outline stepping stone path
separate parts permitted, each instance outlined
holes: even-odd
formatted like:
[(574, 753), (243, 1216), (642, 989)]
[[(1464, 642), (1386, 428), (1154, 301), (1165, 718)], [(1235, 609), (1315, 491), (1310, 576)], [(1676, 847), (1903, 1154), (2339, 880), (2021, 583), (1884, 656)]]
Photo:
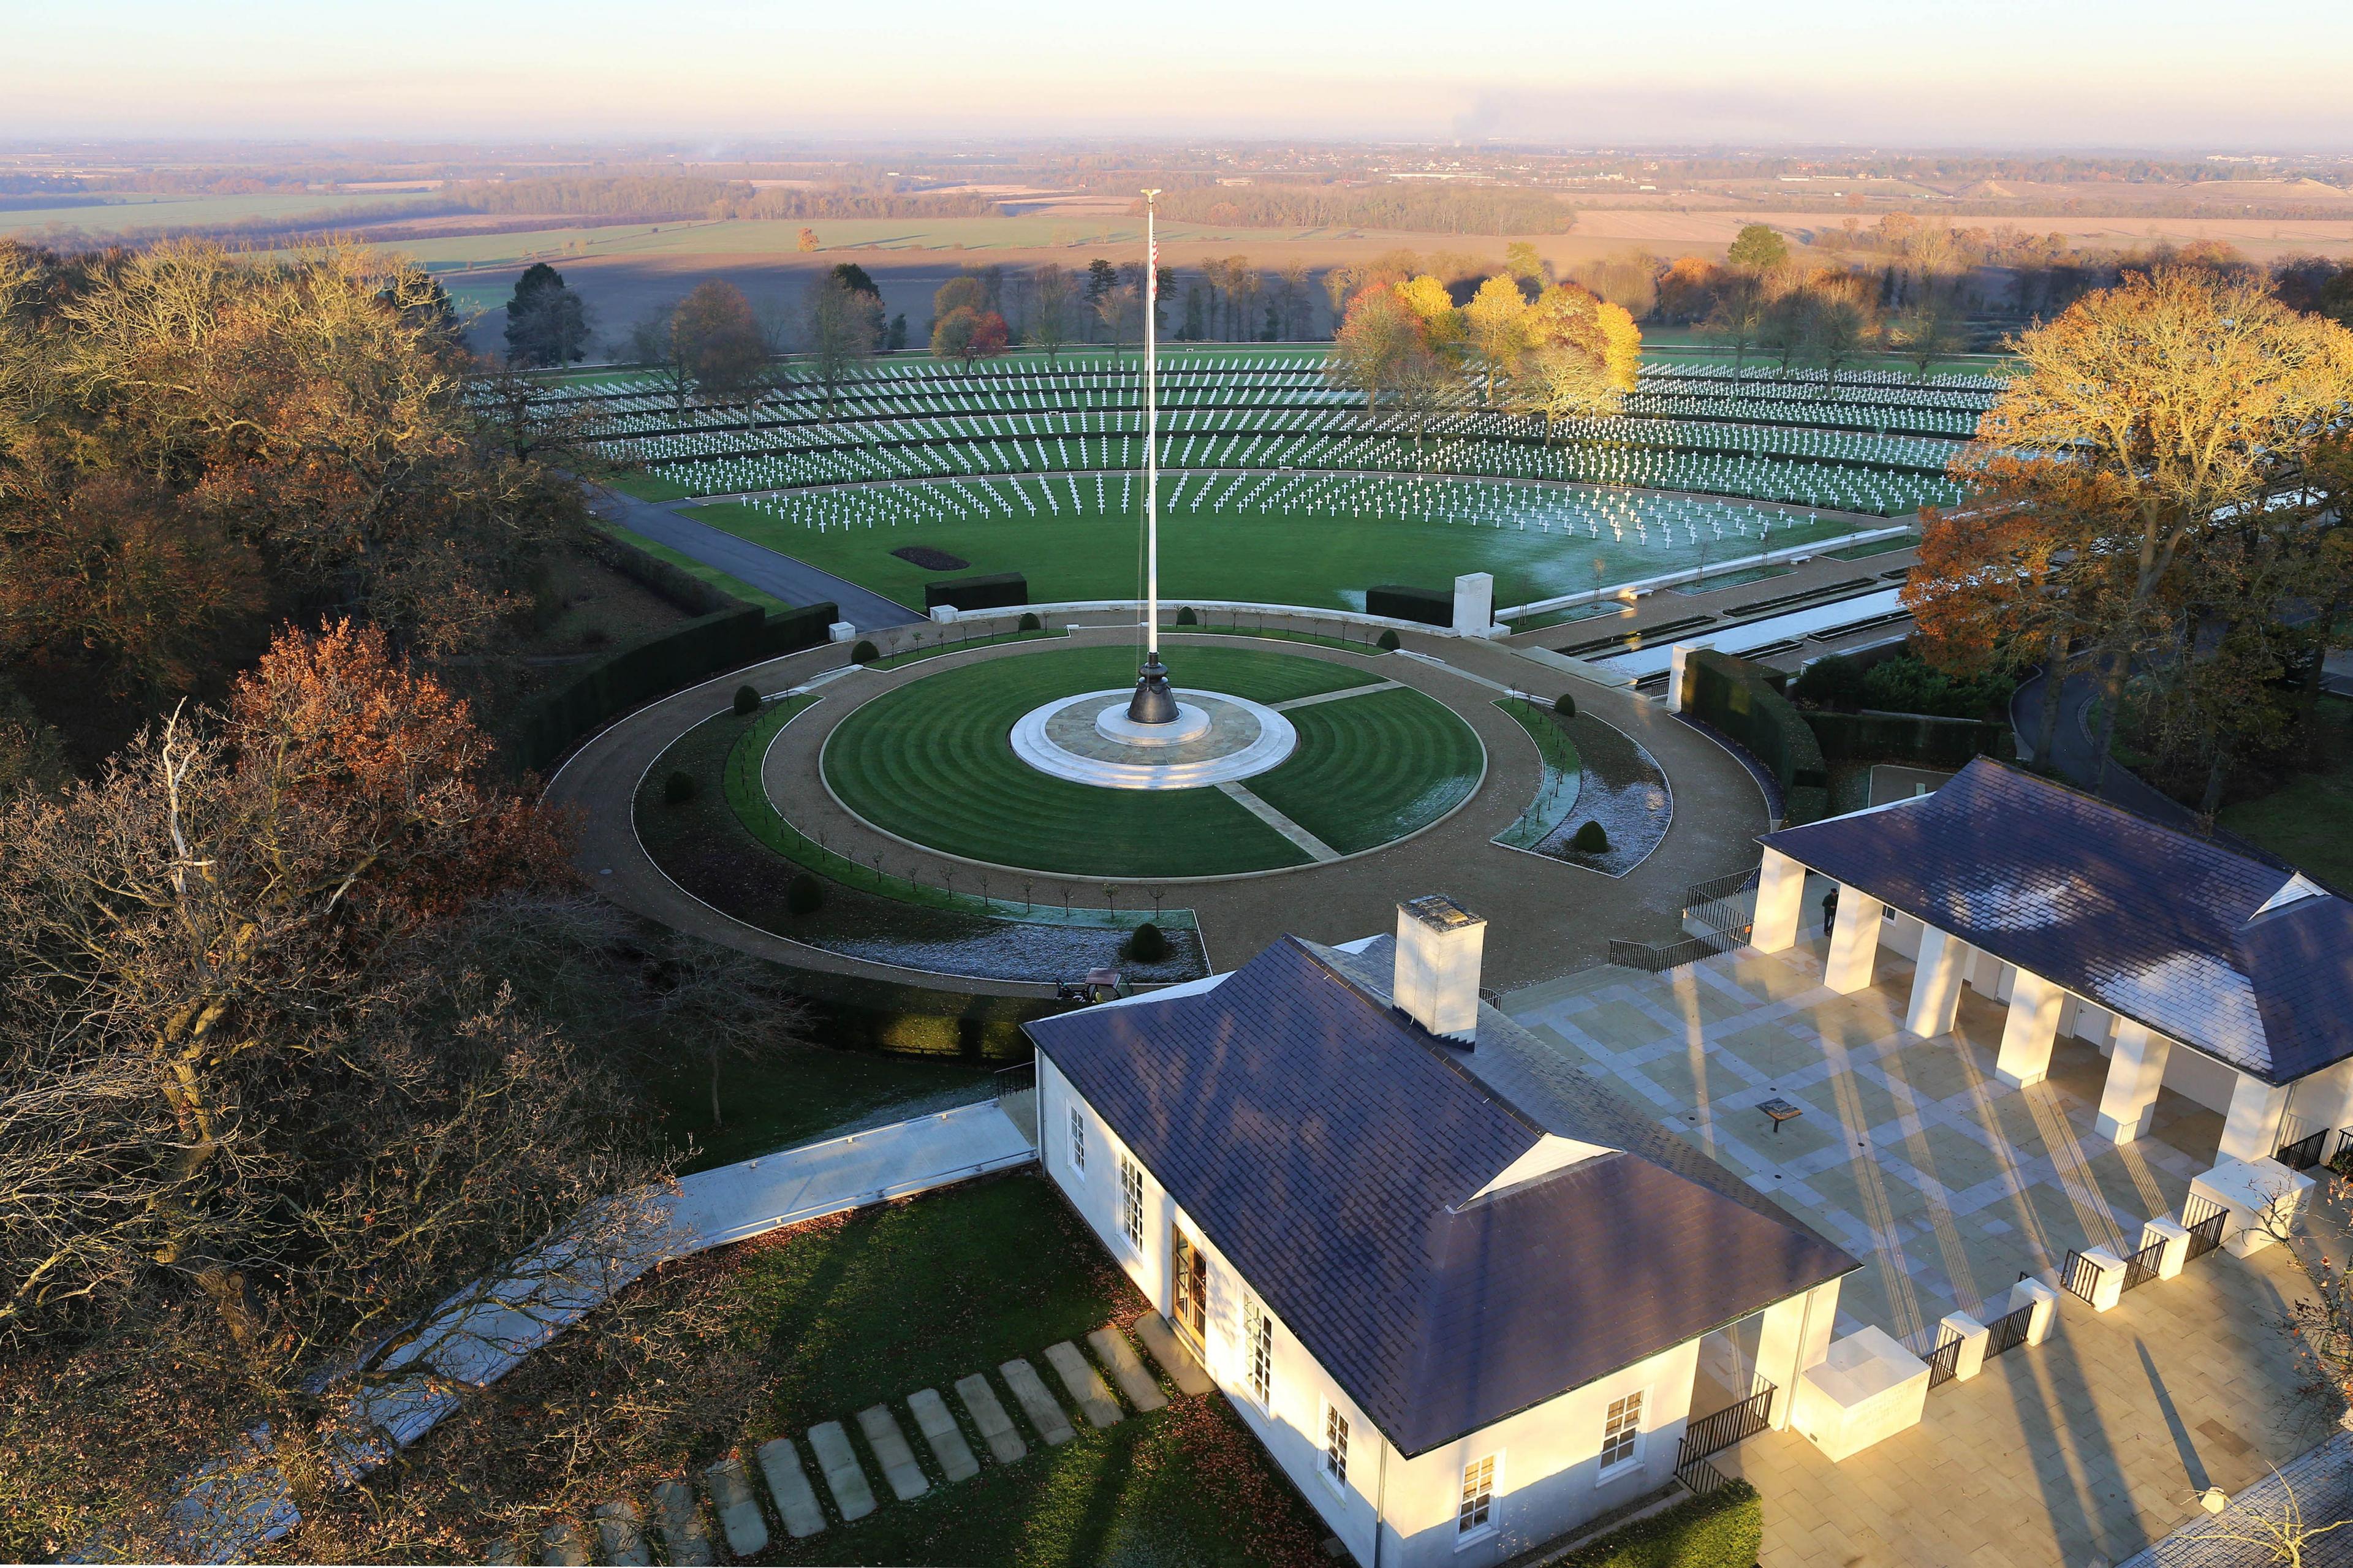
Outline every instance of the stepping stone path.
[(955, 1386), (958, 1395), (996, 1459), (1001, 1464), (1013, 1464), (1026, 1456), (1027, 1447), (985, 1377), (977, 1373), (958, 1380)]
[(652, 1556), (641, 1525), (638, 1504), (625, 1500), (599, 1503), (591, 1510), (603, 1562), (629, 1568), (649, 1568)]
[(682, 1568), (705, 1568), (713, 1562), (712, 1544), (702, 1524), (694, 1494), (682, 1480), (672, 1479), (656, 1485), (655, 1499), (664, 1544), (669, 1562)]
[[(1145, 1415), (1165, 1408), (1168, 1398), (1129, 1338), (1114, 1324), (1085, 1335), (1093, 1362), (1071, 1341), (1050, 1345), (1042, 1353), (1069, 1400), (1098, 1431), (1120, 1423), (1127, 1407)], [(702, 1472), (702, 1486), (716, 1511), (728, 1552), (739, 1559), (760, 1555), (771, 1546), (770, 1524), (743, 1456), (730, 1455)], [(760, 1445), (754, 1456), (777, 1514), (791, 1538), (806, 1539), (828, 1529), (829, 1517), (793, 1438), (780, 1437)], [(880, 1506), (845, 1424), (836, 1419), (810, 1427), (805, 1437), (840, 1523), (853, 1523)], [(888, 1402), (858, 1412), (855, 1419), (866, 1447), (879, 1463), (894, 1499), (904, 1502), (925, 1496), (934, 1485)], [(976, 1477), (983, 1468), (954, 1409), (936, 1389), (923, 1388), (905, 1400), (939, 1476), (951, 1485)], [(682, 1566), (710, 1564), (716, 1554), (694, 1490), (685, 1479), (668, 1479), (652, 1489), (664, 1561)], [(998, 1466), (1018, 1463), (1029, 1447), (987, 1374), (973, 1373), (953, 1384), (959, 1405)], [(997, 1372), (1039, 1439), (1050, 1447), (1072, 1441), (1077, 1434), (1062, 1403), (1029, 1359), (1001, 1363)], [(596, 1562), (649, 1565), (654, 1558), (638, 1502), (623, 1499), (600, 1502), (591, 1510)], [(1131, 1327), (1165, 1374), (1187, 1394), (1207, 1394), (1214, 1384), (1158, 1315), (1147, 1313)], [(588, 1564), (591, 1539), (574, 1521), (550, 1526), (540, 1537), (540, 1562), (549, 1564)], [(490, 1561), (512, 1563), (522, 1555), (512, 1540), (491, 1547)]]
[(1124, 1336), (1112, 1326), (1092, 1331), (1086, 1341), (1098, 1358), (1110, 1370), (1122, 1395), (1138, 1413), (1150, 1413), (1165, 1407), (1167, 1400)]
[(1102, 1430), (1118, 1423), (1123, 1418), (1121, 1410), (1098, 1373), (1073, 1344), (1066, 1341), (1049, 1347), (1044, 1354), (1064, 1386), (1092, 1426)]
[(759, 1462), (790, 1536), (799, 1540), (817, 1533), (827, 1528), (825, 1517), (794, 1445), (787, 1438), (778, 1438), (762, 1446), (757, 1452)]
[(910, 1500), (928, 1491), (930, 1486), (891, 1409), (880, 1403), (858, 1413), (857, 1420), (895, 1496), (901, 1500)]
[(706, 1471), (706, 1485), (716, 1507), (730, 1552), (736, 1557), (751, 1557), (766, 1549), (770, 1537), (765, 1519), (753, 1494), (742, 1459), (732, 1455)]
[(1074, 1429), (1028, 1360), (1018, 1358), (1000, 1364), (999, 1373), (1027, 1415), (1048, 1447), (1056, 1447), (1075, 1437)]
[(541, 1563), (559, 1568), (582, 1568), (591, 1561), (586, 1541), (575, 1524), (566, 1521), (547, 1528), (543, 1533)]
[(807, 1435), (811, 1448), (844, 1522), (852, 1522), (873, 1511), (877, 1505), (869, 1482), (840, 1422), (831, 1420), (812, 1427)]
[(909, 1407), (944, 1477), (952, 1485), (978, 1474), (979, 1464), (951, 1412), (936, 1391), (926, 1387), (909, 1397)]
[(1215, 1384), (1202, 1366), (1177, 1339), (1170, 1325), (1157, 1313), (1146, 1312), (1130, 1326), (1165, 1373), (1187, 1395), (1203, 1395), (1212, 1391)]

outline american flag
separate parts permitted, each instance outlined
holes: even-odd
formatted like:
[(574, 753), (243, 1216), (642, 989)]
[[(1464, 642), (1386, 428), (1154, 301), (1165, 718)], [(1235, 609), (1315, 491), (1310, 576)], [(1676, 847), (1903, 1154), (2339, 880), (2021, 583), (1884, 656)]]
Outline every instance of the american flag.
[(1157, 255), (1156, 236), (1148, 242), (1147, 274), (1147, 302), (1156, 301), (1157, 272)]

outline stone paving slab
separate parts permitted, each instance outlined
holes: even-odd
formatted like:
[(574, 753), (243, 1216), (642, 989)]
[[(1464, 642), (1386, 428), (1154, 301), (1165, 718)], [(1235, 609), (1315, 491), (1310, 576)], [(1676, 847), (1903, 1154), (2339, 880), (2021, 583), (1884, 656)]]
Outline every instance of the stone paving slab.
[(1027, 1447), (992, 1388), (981, 1374), (973, 1374), (958, 1380), (954, 1387), (993, 1455), (1000, 1464), (1013, 1464), (1026, 1456)]
[(856, 1418), (893, 1492), (900, 1500), (909, 1500), (929, 1490), (929, 1483), (889, 1405), (878, 1404), (859, 1412)]
[(872, 1512), (877, 1505), (871, 1487), (840, 1422), (829, 1421), (812, 1427), (807, 1434), (809, 1444), (844, 1522), (853, 1521)]
[(743, 1460), (733, 1454), (705, 1471), (706, 1485), (718, 1512), (723, 1534), (731, 1552), (737, 1557), (753, 1557), (765, 1549), (770, 1538), (767, 1525), (751, 1489)]
[(1108, 1326), (1090, 1332), (1086, 1341), (1110, 1371), (1124, 1398), (1139, 1413), (1151, 1413), (1166, 1406), (1166, 1398), (1127, 1340), (1116, 1328)]
[(998, 1371), (1039, 1436), (1049, 1447), (1060, 1446), (1075, 1436), (1075, 1431), (1059, 1404), (1054, 1399), (1032, 1365), (1025, 1359), (1016, 1358), (1001, 1364)]
[(1166, 1320), (1155, 1312), (1146, 1312), (1131, 1325), (1132, 1330), (1164, 1372), (1184, 1394), (1196, 1396), (1209, 1394), (1215, 1387), (1213, 1379), (1177, 1339)]
[(649, 1568), (653, 1559), (637, 1503), (626, 1499), (599, 1503), (591, 1510), (602, 1561), (626, 1568)]
[(980, 1468), (962, 1431), (937, 1391), (926, 1387), (909, 1396), (909, 1408), (948, 1482), (955, 1483), (977, 1474)]
[(653, 1492), (667, 1561), (685, 1568), (703, 1568), (713, 1562), (712, 1545), (703, 1525), (697, 1501), (691, 1489), (682, 1480), (671, 1479), (658, 1483)]
[(584, 1568), (591, 1560), (586, 1539), (576, 1524), (567, 1521), (549, 1527), (542, 1532), (540, 1563), (554, 1568)]
[(1092, 1426), (1102, 1430), (1116, 1424), (1124, 1417), (1119, 1406), (1099, 1374), (1076, 1346), (1068, 1341), (1047, 1348), (1044, 1355), (1069, 1394)]
[(779, 1437), (759, 1447), (756, 1458), (789, 1535), (799, 1540), (824, 1531), (828, 1522), (804, 1468), (798, 1450), (790, 1439)]

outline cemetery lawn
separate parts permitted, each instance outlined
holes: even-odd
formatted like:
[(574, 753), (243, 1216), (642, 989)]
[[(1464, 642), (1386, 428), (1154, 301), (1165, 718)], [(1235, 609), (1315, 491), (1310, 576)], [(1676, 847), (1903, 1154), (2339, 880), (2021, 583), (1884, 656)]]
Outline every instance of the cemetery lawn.
[(997, 1365), (1020, 1356), (1042, 1371), (1045, 1347), (1139, 1315), (1147, 1306), (1046, 1178), (1023, 1172), (789, 1230), (745, 1247), (729, 1286), (737, 1334), (772, 1368), (745, 1434), (745, 1445), (842, 1419), (872, 1475), (879, 1473), (851, 1415), (880, 1400), (903, 1414), (906, 1395), (933, 1387), (962, 1415), (953, 1384), (965, 1374), (987, 1375), (1030, 1450), (1014, 1465), (999, 1465), (968, 1430), (982, 1472), (963, 1483), (946, 1484), (920, 1438), (914, 1444), (934, 1487), (911, 1502), (884, 1499), (875, 1514), (796, 1542), (776, 1531), (766, 1561), (871, 1564), (986, 1563), (1042, 1567), (1116, 1561), (1303, 1565), (1318, 1563), (1324, 1531), (1219, 1396), (1172, 1398), (1168, 1408), (1098, 1431), (1074, 1418), (1078, 1436), (1058, 1447), (1044, 1447), (1002, 1384)]
[[(1007, 737), (1019, 716), (1059, 696), (1124, 687), (1133, 681), (1135, 652), (1125, 647), (1097, 647), (1010, 654), (933, 675), (868, 702), (834, 730), (823, 756), (825, 780), (847, 807), (883, 831), (966, 858), (1063, 874), (1138, 879), (1228, 875), (1306, 864), (1307, 853), (1217, 788), (1145, 792), (1101, 788), (1043, 775), (1016, 757)], [(1475, 733), (1439, 702), (1415, 690), (1386, 690), (1293, 711), (1301, 743), (1288, 761), (1242, 784), (1342, 854), (1384, 843), (1438, 819), (1475, 788), (1485, 761)], [(1377, 668), (1241, 648), (1190, 645), (1168, 650), (1174, 681), (1268, 703), (1374, 684)]]
[[(1645, 544), (1630, 530), (1623, 541), (1576, 532), (1329, 514), (1188, 513), (1161, 519), (1162, 603), (1234, 600), (1362, 612), (1368, 586), (1397, 584), (1451, 592), (1456, 575), (1491, 572), (1497, 608), (1594, 589), (1597, 556), (1608, 584), (1634, 580), (1699, 564), (1698, 548), (1687, 542)], [(1101, 512), (817, 531), (736, 502), (693, 508), (689, 515), (907, 605), (923, 605), (924, 584), (967, 574), (1023, 573), (1034, 604), (1139, 597), (1140, 520)], [(1851, 533), (1869, 523), (1829, 518), (1773, 531), (1775, 550)], [(966, 574), (927, 572), (891, 553), (913, 542), (944, 551), (969, 562)], [(1709, 557), (1717, 562), (1757, 550), (1754, 541), (1715, 541)]]

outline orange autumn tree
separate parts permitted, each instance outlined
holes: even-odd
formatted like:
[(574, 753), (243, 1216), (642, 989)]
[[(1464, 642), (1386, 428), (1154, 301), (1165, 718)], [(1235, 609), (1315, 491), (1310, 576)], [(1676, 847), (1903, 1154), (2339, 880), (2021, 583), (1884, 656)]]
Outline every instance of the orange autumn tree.
[(333, 1482), (336, 1446), (358, 1434), (341, 1390), (370, 1386), (396, 1400), (429, 1392), (397, 1352), (436, 1305), (585, 1215), (618, 1224), (600, 1202), (660, 1175), (639, 1130), (616, 1121), (629, 1090), (609, 1064), (515, 1002), (513, 945), (569, 918), (566, 835), (497, 783), (464, 703), (391, 657), (382, 633), (339, 623), (318, 634), (285, 633), (221, 713), (184, 710), (146, 732), (95, 779), (62, 794), (22, 793), (0, 813), (0, 1539), (10, 1551), (54, 1553), (104, 1522), (134, 1558), (167, 1547), (172, 1522), (156, 1513), (200, 1463), (242, 1463), (236, 1436), (267, 1421), (277, 1465), (308, 1520)]

